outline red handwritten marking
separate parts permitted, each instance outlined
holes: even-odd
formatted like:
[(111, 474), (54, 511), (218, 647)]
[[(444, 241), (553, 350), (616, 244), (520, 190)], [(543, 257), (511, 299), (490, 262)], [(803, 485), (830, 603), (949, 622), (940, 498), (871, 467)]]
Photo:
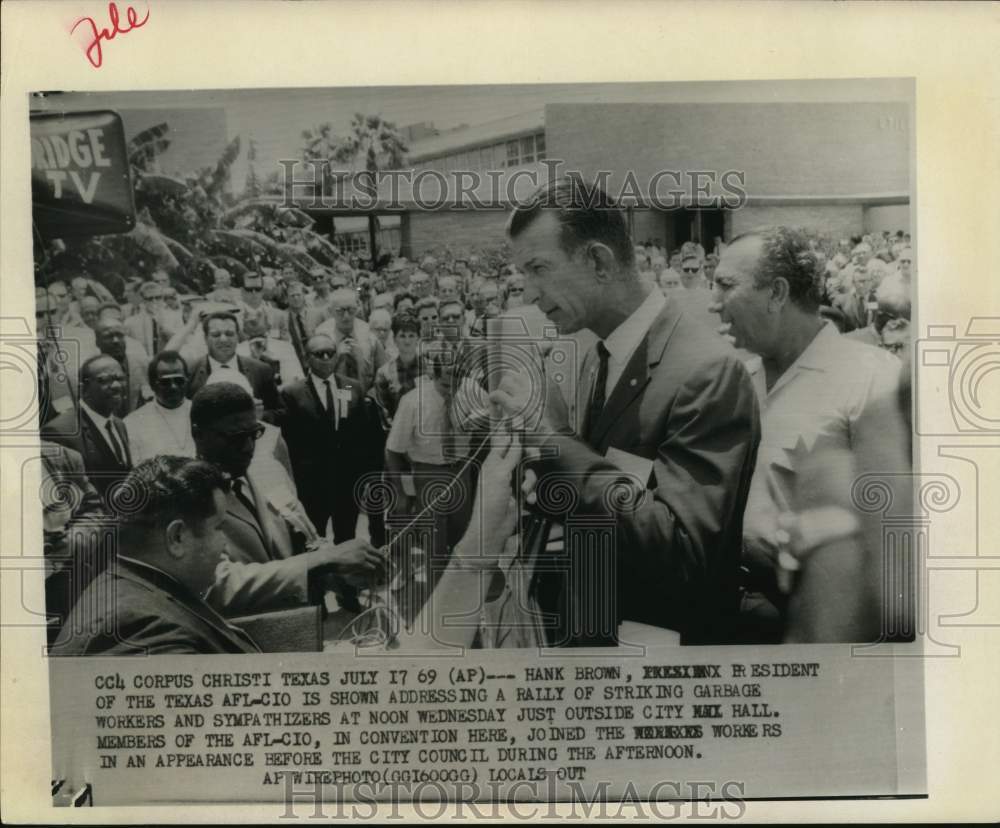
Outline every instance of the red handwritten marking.
[(83, 22), (89, 24), (91, 41), (86, 49), (87, 59), (95, 69), (101, 67), (103, 62), (102, 41), (111, 41), (117, 34), (125, 34), (146, 24), (149, 18), (149, 10), (141, 21), (133, 7), (127, 6), (125, 14), (128, 28), (121, 28), (120, 23), (119, 12), (116, 3), (112, 2), (107, 5), (110, 28), (99, 28), (92, 17), (83, 17), (74, 24), (71, 30), (71, 35)]

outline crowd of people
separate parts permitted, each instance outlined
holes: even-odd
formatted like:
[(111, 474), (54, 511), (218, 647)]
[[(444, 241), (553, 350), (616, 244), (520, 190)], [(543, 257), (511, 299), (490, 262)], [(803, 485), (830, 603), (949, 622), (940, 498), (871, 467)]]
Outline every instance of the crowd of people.
[[(509, 256), (501, 261), (472, 253), (393, 259), (371, 272), (348, 260), (309, 272), (250, 270), (238, 280), (220, 266), (210, 291), (194, 296), (162, 269), (114, 296), (93, 273), (54, 273), (36, 290), (47, 588), (55, 652), (73, 654), (144, 652), (249, 652), (259, 647), (233, 619), (307, 605), (364, 619), (378, 605), (390, 619), (383, 643), (408, 640), (476, 646), (591, 646), (625, 641), (624, 625), (675, 631), (683, 642), (775, 642), (785, 640), (868, 640), (882, 633), (881, 550), (850, 503), (816, 483), (846, 455), (851, 477), (874, 455), (889, 463), (909, 463), (905, 413), (894, 402), (905, 383), (913, 262), (908, 235), (879, 233), (838, 240), (783, 227), (668, 251), (658, 239), (635, 245), (621, 210), (580, 200), (579, 183), (559, 181), (508, 218)], [(539, 371), (491, 371), (493, 319), (547, 319), (581, 354), (567, 382), (556, 382), (552, 343), (538, 342)], [(120, 529), (111, 548), (78, 543), (74, 527), (111, 523)], [(604, 546), (573, 540), (593, 529), (595, 515), (617, 542)], [(551, 495), (561, 483), (575, 494), (571, 512)], [(113, 603), (80, 598), (84, 590), (119, 596)], [(608, 496), (632, 486), (627, 507)], [(463, 626), (441, 622), (457, 613), (475, 620)], [(832, 568), (825, 549), (841, 549)]]

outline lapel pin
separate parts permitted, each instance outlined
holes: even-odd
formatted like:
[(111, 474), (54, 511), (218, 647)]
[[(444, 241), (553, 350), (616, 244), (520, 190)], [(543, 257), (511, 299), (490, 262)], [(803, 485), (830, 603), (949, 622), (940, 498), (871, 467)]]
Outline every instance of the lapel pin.
[(630, 381), (630, 386), (634, 387), (637, 383), (637, 379), (633, 378)]

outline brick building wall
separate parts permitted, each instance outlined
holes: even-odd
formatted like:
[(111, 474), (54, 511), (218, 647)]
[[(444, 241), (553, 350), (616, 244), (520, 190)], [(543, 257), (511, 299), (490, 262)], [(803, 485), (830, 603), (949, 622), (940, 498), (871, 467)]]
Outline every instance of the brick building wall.
[(805, 206), (785, 205), (780, 206), (768, 205), (749, 206), (733, 211), (727, 237), (731, 238), (748, 231), (762, 227), (776, 225), (787, 225), (816, 230), (836, 238), (846, 238), (863, 232), (863, 208), (861, 204), (849, 204), (845, 205), (809, 205)]
[[(610, 170), (612, 190), (618, 192), (630, 169), (643, 187), (660, 170), (725, 172), (732, 169), (744, 172), (749, 196), (842, 196), (909, 192), (909, 105), (903, 102), (853, 103), (769, 103), (548, 105), (545, 114), (548, 158), (565, 160), (568, 169), (578, 170), (590, 178), (600, 170)], [(671, 184), (665, 180), (659, 189), (665, 195)]]
[(404, 236), (404, 244), (407, 240), (410, 251), (409, 256), (418, 258), (426, 253), (449, 246), (455, 251), (479, 249), (500, 246), (505, 240), (506, 211), (495, 210), (483, 211), (464, 210), (458, 211), (440, 210), (436, 211), (412, 211), (408, 213), (409, 229)]

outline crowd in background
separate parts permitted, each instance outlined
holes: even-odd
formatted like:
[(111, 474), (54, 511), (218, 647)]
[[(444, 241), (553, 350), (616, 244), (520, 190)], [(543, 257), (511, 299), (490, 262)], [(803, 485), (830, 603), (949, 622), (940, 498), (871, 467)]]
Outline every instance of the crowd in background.
[[(239, 274), (217, 266), (201, 293), (164, 270), (109, 286), (96, 273), (50, 273), (36, 291), (41, 427), (45, 473), (54, 480), (75, 479), (80, 495), (69, 507), (61, 497), (44, 504), (51, 575), (50, 611), (65, 613), (85, 583), (60, 583), (59, 576), (74, 553), (63, 548), (68, 523), (109, 508), (102, 498), (139, 466), (150, 479), (150, 462), (165, 456), (198, 458), (222, 470), (229, 482), (225, 536), (229, 569), (206, 580), (209, 605), (224, 619), (304, 603), (331, 591), (342, 608), (360, 611), (359, 595), (372, 579), (396, 578), (424, 585), (410, 596), (404, 615), (413, 617), (435, 585), (435, 558), (446, 558), (468, 528), (477, 466), (488, 450), (489, 404), (484, 378), (487, 321), (524, 305), (529, 286), (524, 273), (506, 255), (447, 252), (411, 260), (396, 256), (370, 271), (349, 257), (309, 272), (261, 268)], [(808, 244), (826, 274), (819, 313), (828, 330), (899, 359), (907, 355), (914, 261), (908, 234), (884, 232), (838, 240), (810, 234)], [(766, 421), (770, 384), (753, 365), (759, 350), (748, 335), (736, 336), (740, 316), (726, 317), (725, 244), (718, 238), (708, 251), (695, 241), (670, 250), (654, 239), (633, 247), (639, 278), (685, 308), (691, 318), (730, 337), (750, 367)], [(747, 560), (754, 558), (753, 518), (753, 489), (744, 530)], [(426, 532), (408, 544), (395, 544), (399, 532)]]

